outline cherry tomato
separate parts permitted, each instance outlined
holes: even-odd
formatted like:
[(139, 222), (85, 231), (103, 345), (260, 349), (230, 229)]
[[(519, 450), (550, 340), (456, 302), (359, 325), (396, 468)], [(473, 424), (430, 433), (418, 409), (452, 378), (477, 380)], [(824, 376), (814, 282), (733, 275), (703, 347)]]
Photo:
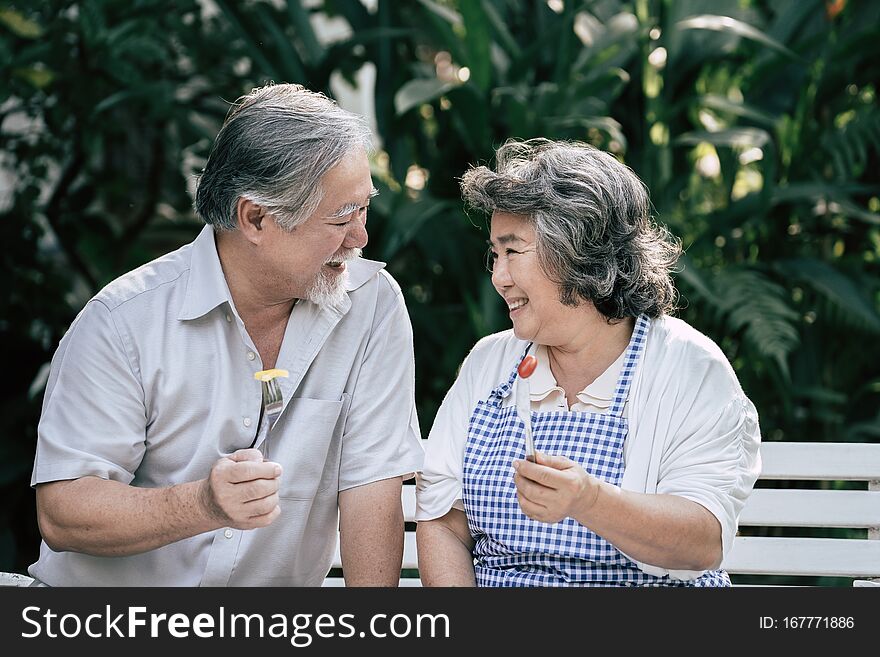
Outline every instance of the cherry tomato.
[(528, 378), (534, 371), (537, 364), (537, 359), (531, 355), (526, 355), (518, 366), (518, 373), (521, 378)]

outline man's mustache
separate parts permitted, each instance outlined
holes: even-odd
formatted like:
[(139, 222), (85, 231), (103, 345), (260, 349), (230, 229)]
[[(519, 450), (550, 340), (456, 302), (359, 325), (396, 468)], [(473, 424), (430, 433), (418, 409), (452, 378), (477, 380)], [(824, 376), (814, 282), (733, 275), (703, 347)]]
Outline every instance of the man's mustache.
[(362, 256), (362, 249), (358, 248), (354, 248), (339, 253), (326, 260), (325, 264), (332, 262), (341, 262), (355, 259)]

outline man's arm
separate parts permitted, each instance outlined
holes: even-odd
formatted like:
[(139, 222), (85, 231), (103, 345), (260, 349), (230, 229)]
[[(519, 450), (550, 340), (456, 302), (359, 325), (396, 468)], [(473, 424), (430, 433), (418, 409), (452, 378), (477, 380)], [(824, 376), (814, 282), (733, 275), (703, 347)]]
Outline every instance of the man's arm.
[(419, 521), (417, 528), (417, 535), (419, 570), (420, 577), (424, 586), (435, 587), (453, 586), (470, 587), (476, 586), (472, 554), (474, 542), (469, 530), (465, 513), (454, 508), (442, 517), (428, 521)]
[(36, 492), (38, 523), (46, 544), (55, 551), (74, 551), (96, 556), (128, 556), (152, 550), (195, 535), (223, 527), (246, 529), (268, 526), (280, 513), (277, 492), (280, 484), (281, 466), (275, 463), (262, 461), (262, 455), (257, 449), (240, 450), (216, 462), (208, 478), (164, 488), (141, 488), (92, 476), (38, 485)]
[(339, 493), (341, 555), (346, 586), (397, 586), (399, 582), (403, 551), (404, 521), (401, 500), (402, 477), (394, 477), (347, 489)]

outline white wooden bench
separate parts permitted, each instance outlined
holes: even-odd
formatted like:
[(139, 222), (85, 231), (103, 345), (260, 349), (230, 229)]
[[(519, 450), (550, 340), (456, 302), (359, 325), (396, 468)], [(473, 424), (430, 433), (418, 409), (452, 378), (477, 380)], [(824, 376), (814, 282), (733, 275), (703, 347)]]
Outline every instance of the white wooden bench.
[[(763, 466), (761, 476), (740, 517), (740, 531), (728, 556), (722, 565), (730, 573), (735, 584), (784, 584), (880, 586), (880, 444), (828, 443), (764, 443), (761, 447)], [(406, 525), (404, 552), (400, 584), (404, 586), (420, 586), (415, 533), (415, 486), (408, 484), (403, 487), (402, 500)], [(324, 586), (344, 586), (338, 546), (333, 566)], [(32, 579), (15, 573), (0, 573), (0, 585), (27, 586)], [(785, 488), (778, 488), (779, 482), (786, 482)]]
[[(851, 578), (854, 586), (880, 586), (880, 444), (850, 443), (765, 443), (761, 445), (762, 469), (758, 487), (753, 491), (740, 517), (740, 531), (728, 556), (722, 565), (737, 580), (736, 575), (771, 575)], [(772, 528), (776, 536), (750, 536), (757, 527)], [(790, 482), (785, 488), (766, 488), (782, 480)], [(807, 527), (820, 536), (804, 536)]]
[[(762, 474), (740, 517), (740, 531), (722, 567), (730, 573), (734, 584), (849, 585), (847, 580), (816, 580), (828, 577), (849, 579), (854, 586), (880, 586), (880, 444), (830, 443), (765, 443), (761, 445)], [(404, 485), (402, 498), (406, 527), (401, 586), (420, 586), (415, 535), (415, 486)], [(343, 586), (338, 547), (333, 567), (324, 586)], [(770, 488), (781, 481), (787, 482), (784, 488)]]

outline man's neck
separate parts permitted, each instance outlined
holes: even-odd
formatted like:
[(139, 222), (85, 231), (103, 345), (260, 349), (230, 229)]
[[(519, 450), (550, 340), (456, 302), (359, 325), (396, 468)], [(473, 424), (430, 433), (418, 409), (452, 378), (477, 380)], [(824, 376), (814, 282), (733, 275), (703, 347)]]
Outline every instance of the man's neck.
[(279, 298), (277, 292), (280, 286), (271, 284), (257, 266), (247, 252), (247, 245), (236, 234), (218, 234), (216, 242), (218, 255), (223, 273), (238, 314), (249, 329), (252, 327), (263, 330), (286, 322), (297, 299), (293, 298)]

